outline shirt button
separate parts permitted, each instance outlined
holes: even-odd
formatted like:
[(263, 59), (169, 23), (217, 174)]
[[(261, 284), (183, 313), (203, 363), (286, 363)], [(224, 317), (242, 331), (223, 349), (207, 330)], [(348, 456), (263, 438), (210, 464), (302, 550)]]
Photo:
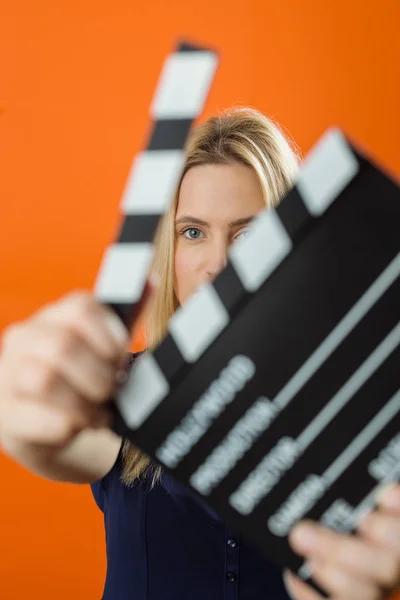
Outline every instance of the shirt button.
[(235, 539), (231, 538), (227, 540), (227, 545), (231, 548), (235, 548), (237, 545), (237, 543)]
[(228, 581), (231, 582), (235, 582), (236, 578), (236, 575), (233, 573), (228, 573), (227, 576)]

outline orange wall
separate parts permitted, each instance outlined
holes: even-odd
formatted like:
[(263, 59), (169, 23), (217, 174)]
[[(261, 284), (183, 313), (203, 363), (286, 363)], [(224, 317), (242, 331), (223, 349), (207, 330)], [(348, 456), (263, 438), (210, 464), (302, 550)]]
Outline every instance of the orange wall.
[[(220, 1), (149, 0), (141, 3), (131, 0), (70, 0), (61, 3), (50, 0), (3, 0), (0, 4), (0, 105), (6, 109), (0, 116), (0, 189), (1, 209), (0, 330), (11, 321), (26, 318), (33, 310), (76, 287), (92, 287), (103, 250), (116, 233), (119, 201), (133, 155), (141, 146), (148, 128), (147, 111), (163, 58), (180, 35), (221, 49), (222, 63), (204, 115), (234, 103), (253, 105), (277, 118), (289, 129), (305, 153), (327, 126), (337, 124), (367, 145), (393, 171), (400, 173), (399, 135), (398, 28), (400, 9), (399, 0), (329, 0), (321, 3), (314, 0), (248, 0)], [(0, 455), (1, 493), (0, 600), (100, 598), (105, 566), (102, 518), (91, 498), (89, 488), (47, 482), (31, 475)]]

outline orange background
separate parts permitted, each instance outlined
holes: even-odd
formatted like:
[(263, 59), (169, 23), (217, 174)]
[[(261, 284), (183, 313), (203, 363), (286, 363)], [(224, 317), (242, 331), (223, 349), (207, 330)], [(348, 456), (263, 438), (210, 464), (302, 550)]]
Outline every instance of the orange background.
[[(398, 30), (400, 3), (396, 0), (337, 0), (235, 1), (133, 0), (72, 0), (57, 2), (50, 0), (0, 0), (0, 103), (5, 109), (0, 118), (0, 196), (1, 200), (0, 271), (0, 330), (10, 322), (28, 317), (34, 310), (74, 288), (92, 288), (103, 250), (117, 231), (119, 201), (134, 153), (141, 147), (148, 130), (147, 113), (162, 61), (180, 36), (221, 49), (222, 61), (204, 116), (235, 103), (253, 105), (278, 119), (292, 134), (305, 153), (327, 127), (336, 123), (372, 150), (375, 155), (394, 172), (400, 173), (399, 69)], [(1, 505), (0, 599), (100, 598), (105, 570), (104, 538), (101, 515), (91, 498), (89, 487), (58, 484), (38, 479), (0, 455)]]

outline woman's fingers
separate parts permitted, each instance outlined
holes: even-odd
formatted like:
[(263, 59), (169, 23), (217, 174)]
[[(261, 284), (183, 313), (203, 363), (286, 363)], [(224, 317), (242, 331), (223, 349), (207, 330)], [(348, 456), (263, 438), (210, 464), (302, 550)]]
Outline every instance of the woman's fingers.
[(397, 586), (400, 575), (400, 561), (398, 556), (386, 546), (378, 546), (365, 539), (338, 533), (311, 522), (304, 522), (293, 529), (290, 537), (291, 543), (295, 551), (306, 556), (310, 560), (316, 560), (320, 564), (324, 564), (326, 568), (336, 569), (345, 573), (352, 573), (355, 578), (361, 578), (388, 589)]
[(329, 591), (334, 598), (341, 598), (351, 600), (379, 600), (382, 598), (383, 590), (378, 584), (371, 579), (367, 579), (362, 576), (357, 576), (354, 571), (345, 569), (343, 566), (317, 559), (311, 562), (311, 571), (313, 580), (324, 589)]
[(400, 521), (399, 517), (388, 515), (378, 511), (370, 514), (363, 519), (358, 526), (358, 530), (362, 533), (363, 537), (376, 545), (390, 549), (392, 551), (400, 557)]
[(12, 388), (21, 392), (44, 397), (55, 393), (59, 377), (64, 378), (75, 391), (89, 401), (98, 402), (103, 401), (112, 391), (115, 381), (117, 366), (96, 354), (93, 350), (77, 332), (58, 325), (51, 324), (44, 321), (40, 323), (33, 322), (30, 326), (29, 336), (21, 332), (24, 337), (23, 346), (19, 360), (10, 361), (6, 376)]
[(289, 593), (294, 600), (321, 600), (322, 596), (316, 592), (308, 585), (288, 570), (285, 570), (283, 574), (284, 583)]
[(127, 329), (117, 315), (109, 308), (98, 303), (92, 295), (86, 292), (73, 292), (57, 303), (49, 305), (39, 311), (33, 321), (55, 325), (60, 324), (67, 330), (78, 333), (99, 356), (112, 362), (119, 361), (126, 351), (126, 346), (129, 341), (129, 335)]
[(2, 440), (7, 440), (8, 447), (21, 447), (25, 444), (61, 445), (66, 444), (86, 427), (96, 427), (109, 425), (111, 418), (105, 407), (117, 384), (118, 369), (126, 355), (127, 333), (124, 326), (108, 308), (100, 306), (89, 294), (81, 292), (69, 295), (58, 302), (46, 307), (29, 319), (8, 327), (2, 334), (2, 353), (0, 365), (0, 420)]

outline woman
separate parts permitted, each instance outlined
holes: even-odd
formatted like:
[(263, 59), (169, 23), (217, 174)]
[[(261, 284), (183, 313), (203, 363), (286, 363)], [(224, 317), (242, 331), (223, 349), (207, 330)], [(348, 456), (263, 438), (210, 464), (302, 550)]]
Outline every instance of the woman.
[[(45, 308), (26, 321), (9, 327), (3, 334), (3, 351), (0, 363), (0, 434), (4, 450), (31, 471), (54, 480), (90, 484), (96, 501), (105, 516), (108, 566), (104, 600), (158, 600), (283, 599), (288, 597), (281, 573), (226, 524), (220, 517), (126, 441), (110, 432), (106, 403), (114, 387), (117, 374), (126, 361), (127, 334), (116, 316), (85, 292), (77, 292)], [(187, 149), (186, 165), (175, 201), (158, 232), (156, 257), (153, 269), (158, 281), (146, 313), (150, 348), (163, 337), (169, 317), (199, 285), (213, 278), (224, 265), (229, 247), (245, 236), (255, 215), (265, 207), (275, 206), (294, 182), (299, 158), (276, 124), (254, 110), (238, 109), (212, 119), (194, 131)], [(372, 600), (385, 597), (400, 583), (400, 491), (397, 485), (382, 498), (380, 509), (363, 521), (358, 538), (337, 534), (309, 523), (297, 526), (290, 537), (293, 548), (311, 561), (316, 581), (339, 600)], [(287, 573), (284, 580), (292, 597), (301, 600), (317, 600), (319, 595)], [(130, 355), (127, 362), (131, 363), (138, 357)]]

